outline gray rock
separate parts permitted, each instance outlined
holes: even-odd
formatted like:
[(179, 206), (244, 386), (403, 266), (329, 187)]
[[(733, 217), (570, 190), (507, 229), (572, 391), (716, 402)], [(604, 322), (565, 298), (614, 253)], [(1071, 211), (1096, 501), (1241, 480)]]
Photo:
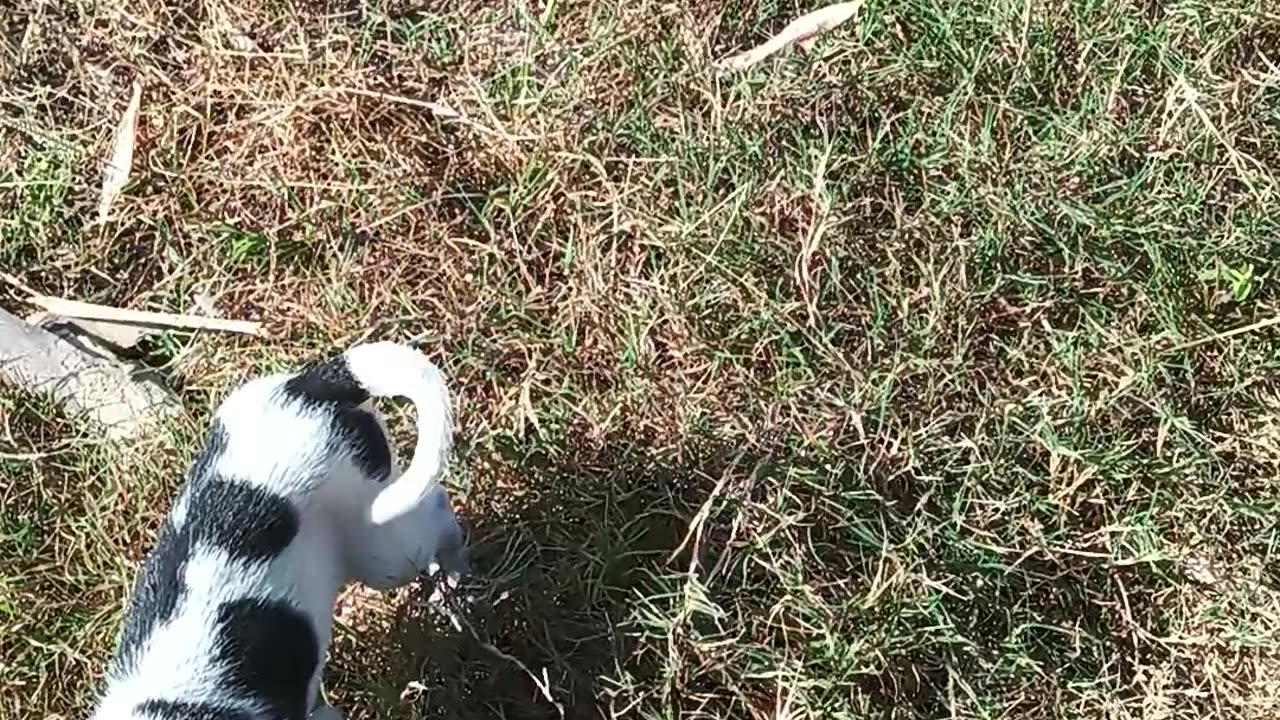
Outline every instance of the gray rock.
[(162, 385), (127, 366), (99, 347), (76, 341), (75, 335), (66, 337), (28, 323), (0, 308), (0, 381), (30, 392), (51, 395), (71, 414), (87, 418), (101, 426), (108, 438), (124, 439), (138, 436), (157, 423), (174, 416), (182, 410), (177, 398)]

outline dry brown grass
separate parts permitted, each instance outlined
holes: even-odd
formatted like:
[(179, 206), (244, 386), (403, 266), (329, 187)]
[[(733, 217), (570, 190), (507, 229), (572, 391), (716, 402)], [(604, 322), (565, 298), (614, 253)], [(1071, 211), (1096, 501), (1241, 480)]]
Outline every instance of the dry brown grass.
[[(473, 527), (478, 570), (458, 631), (416, 591), (377, 601), (336, 641), (327, 690), (356, 717), (558, 717), (789, 717), (1266, 718), (1276, 711), (1275, 511), (1280, 504), (1273, 327), (1179, 350), (1178, 345), (1275, 315), (1278, 16), (1262, 2), (877, 3), (807, 56), (784, 55), (740, 76), (716, 75), (709, 63), (778, 29), (808, 4), (742, 3), (148, 1), (123, 5), (18, 0), (0, 19), (0, 263), (44, 293), (136, 308), (186, 312), (207, 297), (222, 315), (266, 321), (271, 341), (169, 333), (139, 353), (183, 394), (192, 422), (143, 447), (98, 448), (81, 427), (24, 398), (5, 401), (0, 586), (0, 715), (80, 714), (94, 691), (131, 572), (194, 449), (201, 419), (232, 383), (376, 336), (415, 340), (443, 364), (456, 387), (463, 438), (452, 478)], [(134, 81), (144, 86), (133, 178), (106, 225), (93, 224), (99, 161)]]

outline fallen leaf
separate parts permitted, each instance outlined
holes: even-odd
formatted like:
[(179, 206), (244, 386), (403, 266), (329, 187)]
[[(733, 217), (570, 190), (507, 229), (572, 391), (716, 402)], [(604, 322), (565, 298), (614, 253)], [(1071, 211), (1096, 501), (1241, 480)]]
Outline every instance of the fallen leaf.
[(113, 141), (111, 154), (104, 167), (102, 185), (98, 210), (98, 222), (105, 222), (112, 206), (128, 181), (132, 163), (136, 131), (136, 122), (140, 104), (141, 88), (136, 81), (132, 88), (132, 95), (128, 105), (116, 128)]
[(806, 14), (792, 21), (779, 33), (764, 43), (744, 52), (718, 62), (716, 67), (726, 70), (741, 70), (752, 66), (789, 45), (795, 43), (806, 50), (810, 49), (818, 36), (837, 27), (856, 15), (863, 4), (863, 0), (851, 2), (836, 3)]

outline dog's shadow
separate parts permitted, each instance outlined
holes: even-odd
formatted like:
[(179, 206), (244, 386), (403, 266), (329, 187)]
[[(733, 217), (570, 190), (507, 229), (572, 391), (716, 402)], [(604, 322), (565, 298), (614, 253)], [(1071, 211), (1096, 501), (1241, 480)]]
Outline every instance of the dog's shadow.
[(694, 465), (662, 462), (640, 447), (606, 443), (547, 456), (535, 443), (512, 440), (481, 454), (476, 448), (463, 453), (470, 489), (458, 508), (469, 530), (473, 577), (451, 592), (444, 602), (429, 599), (435, 585), (429, 581), (413, 587), (378, 631), (337, 632), (326, 678), (332, 701), (352, 717), (597, 718), (608, 712), (610, 682), (624, 672), (639, 678), (652, 671), (632, 655), (625, 630), (635, 603), (657, 574), (689, 560), (669, 561), (714, 479), (731, 466), (751, 470), (744, 458), (714, 453)]
[[(942, 542), (909, 544), (910, 536), (938, 522), (963, 490), (963, 475), (926, 479), (847, 463), (843, 472), (786, 451), (759, 455), (706, 442), (690, 439), (678, 458), (627, 438), (551, 447), (534, 440), (510, 440), (494, 447), (463, 449), (455, 466), (470, 493), (459, 504), (469, 529), (475, 578), (445, 601), (459, 621), (430, 600), (432, 582), (416, 586), (370, 629), (336, 634), (325, 682), (333, 702), (354, 718), (598, 718), (634, 714), (676, 717), (687, 711), (708, 716), (770, 715), (776, 700), (773, 682), (752, 680), (743, 667), (711, 668), (671, 630), (695, 551), (701, 574), (734, 567), (706, 586), (711, 601), (734, 606), (726, 622), (731, 632), (765, 632), (744, 614), (767, 615), (783, 596), (753, 597), (743, 582), (761, 573), (749, 549), (779, 518), (759, 516), (760, 503), (792, 486), (783, 478), (801, 475), (826, 478), (795, 496), (809, 509), (831, 504), (829, 493), (840, 492), (840, 522), (826, 522), (817, 513), (805, 523), (806, 568), (815, 583), (869, 594), (883, 557), (849, 532), (879, 526), (886, 540), (917, 554), (915, 566), (965, 591), (936, 596), (956, 632), (972, 643), (959, 656), (950, 640), (926, 637), (918, 643), (882, 650), (851, 674), (840, 655), (812, 654), (804, 669), (816, 677), (845, 677), (844, 698), (872, 715), (927, 717), (946, 715), (950, 701), (948, 665), (995, 659), (1015, 637), (1048, 668), (1047, 678), (1100, 673), (1116, 662), (1127, 679), (1134, 677), (1136, 649), (1116, 637), (1117, 610), (1097, 600), (1117, 573), (1101, 576), (1085, 557), (1052, 561), (1023, 558), (1018, 574), (971, 563)], [(1132, 567), (1125, 575), (1126, 612), (1159, 630), (1160, 573)], [(1058, 627), (1078, 627), (1088, 643), (1078, 648)], [(742, 638), (743, 643), (770, 643), (769, 637)], [(770, 578), (758, 579), (751, 587), (769, 589)], [(1005, 682), (998, 673), (975, 681)], [(840, 632), (857, 632), (854, 626), (839, 623)], [(710, 697), (734, 704), (719, 708)], [(1045, 631), (1027, 634), (1032, 623)]]

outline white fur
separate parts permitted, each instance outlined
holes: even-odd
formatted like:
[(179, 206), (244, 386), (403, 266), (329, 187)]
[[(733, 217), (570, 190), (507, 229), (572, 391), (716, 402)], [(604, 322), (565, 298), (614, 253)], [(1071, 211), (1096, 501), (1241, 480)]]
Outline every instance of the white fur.
[[(213, 466), (218, 476), (260, 487), (289, 500), (300, 520), (297, 533), (284, 551), (264, 561), (237, 560), (218, 548), (196, 544), (191, 549), (182, 577), (186, 593), (168, 620), (155, 628), (142, 646), (137, 664), (120, 676), (111, 676), (93, 720), (112, 720), (141, 717), (133, 712), (142, 702), (158, 700), (215, 703), (266, 719), (265, 709), (242, 699), (217, 694), (218, 671), (211, 663), (219, 604), (243, 598), (265, 598), (286, 601), (309, 618), (321, 651), (308, 696), (316, 698), (331, 633), (333, 604), (342, 586), (353, 579), (383, 590), (406, 584), (436, 561), (454, 573), (462, 568), (461, 531), (440, 481), (453, 434), (449, 396), (440, 373), (420, 352), (388, 342), (354, 347), (345, 354), (348, 367), (373, 396), (402, 395), (416, 403), (418, 437), (413, 462), (402, 475), (393, 456), (391, 477), (383, 484), (365, 475), (352, 458), (334, 450), (329, 415), (288, 398), (280, 390), (292, 375), (276, 375), (248, 382), (230, 395), (215, 414), (226, 431), (227, 445)], [(177, 527), (192, 521), (189, 486), (176, 501), (170, 519)], [(317, 720), (340, 720), (341, 714), (332, 708), (318, 707), (310, 715)]]

